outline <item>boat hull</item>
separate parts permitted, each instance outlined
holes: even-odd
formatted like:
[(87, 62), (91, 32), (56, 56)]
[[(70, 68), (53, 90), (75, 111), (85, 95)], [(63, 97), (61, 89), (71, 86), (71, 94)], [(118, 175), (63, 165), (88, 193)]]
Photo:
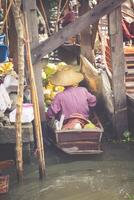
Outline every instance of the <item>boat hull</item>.
[(102, 126), (96, 114), (94, 114), (94, 117), (92, 121), (96, 126), (95, 128), (85, 129), (76, 129), (68, 130), (52, 131), (54, 132), (49, 135), (49, 140), (56, 146), (65, 153), (73, 155), (74, 154), (99, 154), (103, 152), (101, 148), (101, 140), (103, 132), (104, 131)]

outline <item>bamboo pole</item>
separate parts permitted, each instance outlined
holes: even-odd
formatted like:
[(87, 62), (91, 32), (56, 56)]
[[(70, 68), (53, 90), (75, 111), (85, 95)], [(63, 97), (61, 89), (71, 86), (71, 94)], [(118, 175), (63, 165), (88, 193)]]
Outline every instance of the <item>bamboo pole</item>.
[(25, 31), (26, 37), (26, 55), (28, 70), (29, 72), (30, 86), (32, 98), (32, 101), (34, 109), (34, 117), (35, 129), (35, 133), (37, 144), (37, 156), (39, 164), (39, 175), (41, 179), (45, 176), (45, 164), (44, 149), (42, 133), (41, 122), (40, 117), (39, 106), (38, 102), (37, 91), (36, 87), (34, 74), (33, 69), (31, 57), (30, 47), (29, 40), (28, 28), (27, 24), (26, 15), (24, 12)]
[(23, 28), (21, 20), (20, 12), (21, 0), (16, 0), (14, 4), (13, 5), (13, 11), (15, 24), (18, 38), (18, 75), (19, 79), (18, 92), (16, 108), (16, 125), (15, 123), (16, 131), (16, 162), (17, 170), (18, 180), (22, 182), (23, 178), (23, 167), (22, 148), (22, 126), (21, 122), (22, 110), (23, 99), (24, 81), (24, 42)]

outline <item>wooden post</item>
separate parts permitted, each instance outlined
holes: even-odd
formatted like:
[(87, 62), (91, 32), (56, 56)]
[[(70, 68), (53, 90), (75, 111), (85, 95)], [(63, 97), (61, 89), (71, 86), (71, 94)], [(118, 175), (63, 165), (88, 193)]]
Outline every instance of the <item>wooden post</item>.
[(43, 140), (40, 117), (39, 108), (37, 93), (37, 89), (36, 87), (34, 73), (31, 58), (30, 46), (29, 41), (28, 27), (27, 26), (26, 14), (24, 14), (25, 27), (26, 37), (26, 54), (28, 69), (30, 82), (30, 86), (32, 97), (32, 101), (34, 109), (34, 115), (35, 129), (35, 133), (37, 145), (37, 152), (39, 164), (39, 173), (41, 180), (45, 175), (45, 166), (44, 151)]
[(18, 180), (21, 181), (23, 180), (23, 167), (22, 148), (22, 126), (21, 122), (22, 112), (23, 99), (24, 81), (24, 40), (23, 25), (22, 25), (20, 12), (21, 0), (16, 0), (16, 1), (13, 5), (13, 11), (15, 24), (17, 33), (18, 43), (18, 73), (19, 81), (18, 92), (16, 108), (16, 146), (16, 161), (18, 177)]
[[(28, 24), (29, 35), (30, 41), (30, 45), (31, 49), (35, 48), (38, 44), (39, 46), (38, 26), (38, 22), (37, 15), (36, 10), (37, 12), (36, 1), (37, 0), (26, 0), (28, 1), (23, 0), (23, 6), (24, 12), (26, 12)], [(40, 111), (41, 120), (42, 124), (46, 119), (45, 118), (45, 116), (44, 99), (42, 83), (42, 67), (40, 62), (34, 66), (35, 81), (36, 83), (38, 98), (39, 105)]]
[[(92, 46), (92, 44), (91, 29), (90, 24), (87, 28), (81, 31), (81, 44), (80, 42), (81, 50), (81, 54), (87, 58), (92, 64), (96, 61), (95, 60), (93, 53)], [(86, 13), (86, 12), (90, 10), (89, 3), (88, 1), (82, 0), (81, 1), (80, 15), (82, 15)]]
[(126, 94), (125, 83), (125, 62), (123, 48), (123, 38), (122, 34), (121, 17), (121, 7), (117, 8), (109, 15), (109, 30), (110, 40), (111, 50), (112, 70), (113, 74), (112, 79), (113, 96), (114, 106), (114, 115), (113, 124), (115, 133), (118, 138), (122, 138), (121, 137), (124, 131), (128, 129), (127, 114)]

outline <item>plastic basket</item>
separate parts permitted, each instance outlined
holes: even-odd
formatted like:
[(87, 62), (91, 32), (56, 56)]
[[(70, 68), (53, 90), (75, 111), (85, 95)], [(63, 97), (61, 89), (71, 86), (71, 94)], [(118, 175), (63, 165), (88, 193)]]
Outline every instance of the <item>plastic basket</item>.
[(0, 194), (4, 194), (8, 192), (9, 186), (9, 175), (5, 175), (7, 176), (0, 176)]
[(0, 37), (0, 44), (4, 44), (5, 36), (5, 34), (1, 34)]

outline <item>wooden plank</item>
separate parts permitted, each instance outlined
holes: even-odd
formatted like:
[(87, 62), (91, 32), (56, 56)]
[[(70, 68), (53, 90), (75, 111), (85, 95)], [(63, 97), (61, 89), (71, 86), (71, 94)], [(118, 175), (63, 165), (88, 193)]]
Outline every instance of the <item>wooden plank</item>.
[(124, 83), (125, 71), (125, 61), (123, 49), (123, 39), (122, 35), (121, 18), (121, 8), (119, 7), (113, 12), (109, 15), (109, 27), (110, 41), (111, 49), (112, 69), (113, 74), (112, 81), (112, 85), (114, 97), (113, 96), (114, 104), (114, 117), (113, 121), (114, 131), (117, 137), (120, 138), (125, 130), (128, 129), (127, 114), (126, 94), (125, 81)]
[[(0, 144), (6, 144), (10, 143), (15, 144), (16, 142), (15, 126), (16, 125), (10, 125), (12, 126), (8, 126), (0, 127)], [(23, 143), (27, 143), (32, 142), (34, 141), (33, 136), (33, 127), (31, 123), (27, 124), (22, 125), (22, 139)]]
[(70, 37), (75, 35), (79, 33), (84, 29), (86, 28), (91, 24), (92, 24), (96, 23), (99, 19), (105, 15), (110, 13), (122, 3), (126, 0), (105, 0), (101, 3), (100, 3), (97, 5), (91, 10), (86, 13), (82, 16), (80, 17), (74, 22), (68, 25), (48, 39), (40, 44), (35, 48), (32, 51), (32, 56), (33, 64), (38, 63), (42, 58), (44, 56), (60, 46)]

